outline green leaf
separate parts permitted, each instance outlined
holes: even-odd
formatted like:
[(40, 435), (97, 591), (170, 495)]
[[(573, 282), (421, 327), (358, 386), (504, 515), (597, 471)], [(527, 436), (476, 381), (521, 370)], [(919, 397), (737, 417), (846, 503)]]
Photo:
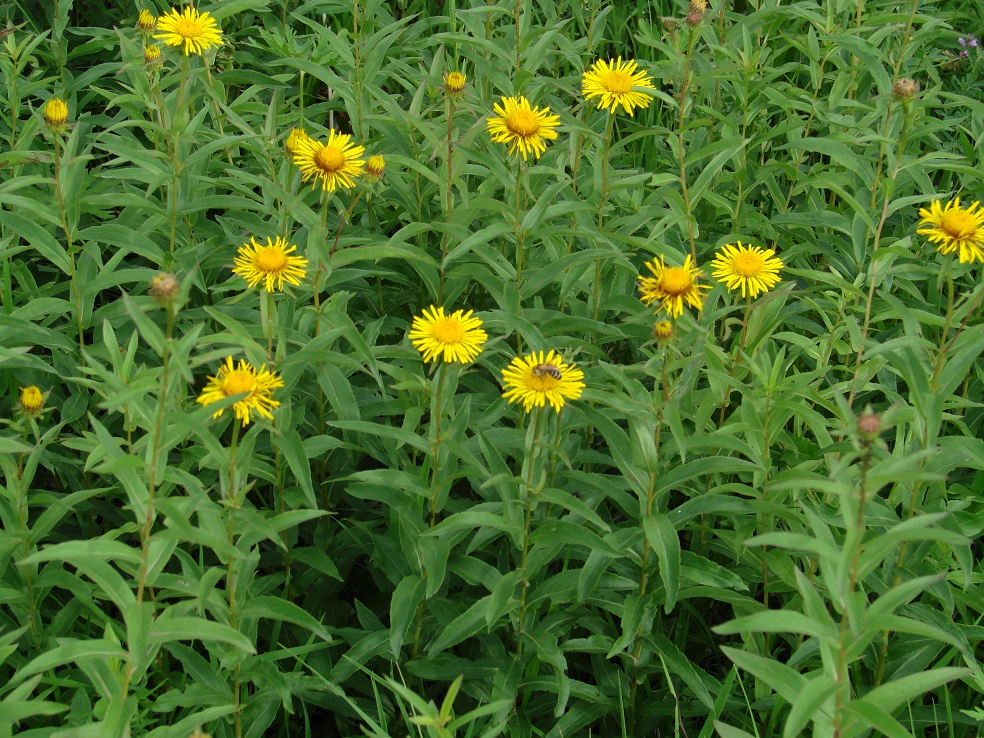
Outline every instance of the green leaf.
[(643, 518), (643, 524), (647, 539), (658, 557), (660, 568), (660, 574), (665, 590), (665, 610), (668, 614), (673, 608), (676, 602), (680, 583), (680, 563), (681, 553), (678, 533), (666, 515), (659, 514)]

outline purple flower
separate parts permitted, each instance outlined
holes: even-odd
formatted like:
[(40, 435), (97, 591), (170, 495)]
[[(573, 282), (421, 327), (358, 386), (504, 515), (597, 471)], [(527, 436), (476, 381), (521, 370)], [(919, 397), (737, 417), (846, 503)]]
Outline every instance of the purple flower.
[(970, 42), (971, 49), (972, 48), (977, 48), (978, 46), (978, 41), (976, 38), (972, 38)]
[(966, 39), (963, 37), (958, 37), (958, 42), (961, 47), (965, 47), (967, 42), (966, 43)]

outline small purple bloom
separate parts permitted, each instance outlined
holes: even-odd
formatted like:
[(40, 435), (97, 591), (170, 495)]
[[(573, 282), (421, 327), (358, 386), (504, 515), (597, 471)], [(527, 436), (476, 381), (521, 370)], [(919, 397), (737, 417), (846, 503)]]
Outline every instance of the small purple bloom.
[(971, 49), (972, 48), (977, 48), (978, 46), (978, 41), (976, 38), (972, 38), (970, 42)]
[(958, 42), (961, 47), (965, 47), (967, 42), (966, 43), (966, 39), (963, 37), (958, 37)]

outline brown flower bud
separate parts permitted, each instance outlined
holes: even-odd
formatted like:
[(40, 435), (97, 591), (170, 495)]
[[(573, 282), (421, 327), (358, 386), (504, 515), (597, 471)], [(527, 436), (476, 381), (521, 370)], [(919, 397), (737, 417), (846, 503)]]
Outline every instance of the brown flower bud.
[(919, 84), (911, 78), (900, 78), (894, 84), (892, 88), (892, 95), (898, 101), (904, 103), (909, 103), (915, 98), (919, 91)]
[(177, 279), (172, 275), (168, 273), (160, 273), (153, 278), (150, 284), (149, 291), (150, 295), (156, 299), (160, 303), (165, 305), (171, 303), (178, 294), (180, 289), (180, 285)]

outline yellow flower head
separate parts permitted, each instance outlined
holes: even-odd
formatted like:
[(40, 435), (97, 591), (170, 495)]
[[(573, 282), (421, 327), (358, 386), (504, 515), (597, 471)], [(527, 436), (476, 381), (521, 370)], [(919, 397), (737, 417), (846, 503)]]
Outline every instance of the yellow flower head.
[(486, 332), (481, 328), (482, 322), (479, 318), (473, 316), (473, 311), (458, 310), (451, 314), (446, 314), (443, 308), (432, 306), (428, 309), (424, 308), (422, 317), (415, 316), (408, 336), (412, 344), (422, 355), (425, 362), (432, 362), (440, 358), (446, 363), (453, 362), (470, 363), (480, 354), (488, 337)]
[(518, 150), (525, 161), (531, 153), (535, 159), (544, 153), (546, 148), (545, 140), (555, 140), (558, 136), (556, 129), (559, 124), (559, 116), (551, 115), (548, 107), (531, 107), (529, 100), (523, 96), (503, 97), (501, 102), (493, 106), (498, 116), (487, 118), (487, 128), (493, 142), (510, 144), (509, 155), (513, 154)]
[(144, 61), (147, 66), (153, 68), (159, 67), (162, 63), (161, 58), (162, 53), (160, 47), (156, 44), (151, 44), (144, 48)]
[[(208, 383), (197, 399), (198, 404), (206, 406), (233, 396), (246, 393), (245, 397), (235, 402), (231, 408), (244, 427), (251, 421), (253, 412), (269, 420), (273, 417), (271, 411), (281, 404), (272, 397), (273, 390), (284, 386), (283, 380), (274, 373), (266, 371), (264, 364), (258, 371), (245, 360), (240, 360), (238, 367), (234, 366), (233, 357), (228, 357), (215, 376), (209, 377)], [(213, 418), (221, 416), (225, 409), (221, 409), (213, 414)]]
[(26, 418), (35, 419), (39, 417), (43, 412), (45, 396), (37, 386), (32, 385), (21, 389), (19, 404), (19, 408), (21, 412)]
[(565, 364), (562, 358), (554, 350), (550, 350), (545, 356), (543, 352), (534, 352), (525, 357), (515, 357), (507, 368), (503, 370), (503, 383), (506, 389), (502, 396), (510, 403), (521, 402), (528, 413), (534, 407), (544, 407), (547, 402), (558, 412), (562, 409), (566, 401), (579, 398), (585, 385), (582, 370), (573, 365)]
[(331, 129), (328, 140), (325, 144), (310, 138), (298, 142), (296, 151), (293, 155), (294, 163), (300, 168), (303, 182), (313, 178), (315, 186), (320, 181), (323, 190), (333, 192), (340, 187), (350, 188), (354, 186), (353, 178), (362, 174), (365, 163), (360, 157), (364, 154), (364, 147), (350, 143), (351, 136)]
[(947, 203), (945, 207), (937, 200), (932, 201), (930, 208), (922, 208), (918, 211), (921, 218), (917, 234), (928, 236), (928, 240), (935, 244), (938, 252), (947, 255), (957, 251), (960, 263), (984, 262), (984, 210), (980, 206), (980, 202), (976, 201), (968, 207), (960, 206), (960, 198), (955, 198)]
[(654, 277), (638, 276), (641, 299), (647, 306), (657, 301), (670, 317), (677, 318), (682, 314), (684, 303), (699, 310), (702, 309), (704, 293), (712, 288), (708, 285), (701, 285), (698, 281), (703, 275), (693, 263), (691, 257), (687, 256), (683, 267), (667, 267), (662, 256), (658, 264), (655, 260), (644, 263)]
[(654, 88), (651, 79), (647, 73), (638, 69), (637, 63), (633, 60), (622, 61), (620, 56), (615, 62), (599, 60), (582, 76), (582, 93), (586, 101), (598, 97), (597, 106), (614, 114), (620, 104), (626, 113), (632, 116), (635, 108), (644, 109), (649, 106)]
[(461, 96), (466, 85), (467, 79), (466, 75), (458, 71), (445, 72), (443, 76), (444, 88), (446, 94), (454, 100)]
[(726, 285), (730, 292), (740, 288), (743, 299), (747, 295), (753, 299), (775, 286), (780, 280), (779, 271), (784, 265), (771, 249), (767, 250), (757, 246), (745, 246), (738, 240), (737, 246), (729, 244), (722, 247), (711, 264), (713, 277)]
[(168, 46), (183, 47), (183, 52), (186, 56), (192, 54), (202, 54), (214, 46), (219, 46), (222, 42), (222, 33), (213, 17), (207, 12), (200, 12), (190, 6), (179, 12), (173, 8), (157, 20), (158, 33), (154, 34), (154, 38), (160, 39)]
[(660, 320), (655, 323), (653, 327), (653, 336), (656, 341), (662, 343), (668, 342), (673, 336), (675, 332), (673, 322), (665, 320)]
[(311, 137), (301, 128), (293, 128), (290, 132), (284, 144), (285, 149), (289, 155), (294, 156), (300, 149), (303, 144), (312, 141)]
[(149, 11), (143, 8), (139, 13), (136, 25), (137, 30), (144, 35), (150, 35), (155, 29), (157, 21), (156, 17)]
[(365, 169), (365, 178), (371, 182), (377, 182), (382, 178), (385, 167), (385, 160), (383, 156), (378, 154), (369, 157), (366, 162)]
[(233, 273), (242, 276), (251, 288), (262, 282), (267, 293), (282, 290), (285, 282), (297, 286), (304, 277), (308, 261), (302, 257), (289, 255), (296, 250), (296, 246), (289, 246), (287, 240), (278, 237), (274, 240), (267, 238), (266, 246), (259, 243), (251, 236), (251, 241), (242, 245), (239, 249), (234, 261)]
[(57, 97), (51, 97), (44, 107), (44, 113), (45, 121), (48, 127), (52, 132), (59, 133), (64, 132), (67, 123), (68, 113), (68, 108), (64, 101)]

